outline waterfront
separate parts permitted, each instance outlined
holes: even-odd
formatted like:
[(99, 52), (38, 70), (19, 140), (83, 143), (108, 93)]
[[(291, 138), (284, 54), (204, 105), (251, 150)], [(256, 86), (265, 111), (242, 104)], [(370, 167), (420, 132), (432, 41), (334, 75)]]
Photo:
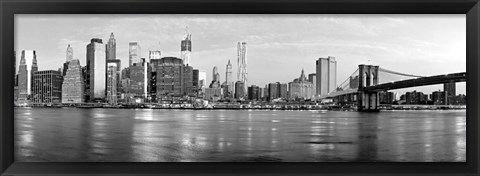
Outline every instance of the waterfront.
[(428, 162), (433, 161), (462, 162), (466, 161), (466, 110), (383, 111), (379, 113), (365, 113), (350, 111), (283, 111), (261, 110), (171, 110), (149, 109), (113, 109), (45, 108), (15, 108), (15, 161), (91, 162), (108, 161), (119, 162), (172, 162), (205, 161), (209, 162), (252, 161), (315, 162), (331, 161), (354, 162), (358, 161), (373, 162), (391, 161), (396, 162)]

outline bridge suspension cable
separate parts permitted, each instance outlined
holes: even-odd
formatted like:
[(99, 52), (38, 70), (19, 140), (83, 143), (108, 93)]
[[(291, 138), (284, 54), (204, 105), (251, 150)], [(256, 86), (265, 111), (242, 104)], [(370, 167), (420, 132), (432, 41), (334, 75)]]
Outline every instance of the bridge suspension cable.
[[(338, 86), (337, 85), (337, 89), (340, 88), (342, 89), (340, 90), (346, 90), (347, 87), (348, 89), (350, 85), (350, 81), (349, 83), (351, 77), (355, 75), (358, 75), (358, 69), (359, 71), (358, 67), (347, 79)], [(336, 89), (335, 91), (337, 91)]]
[(388, 73), (399, 75), (404, 76), (414, 77), (421, 78), (419, 77), (424, 77), (426, 76), (421, 76), (417, 75), (409, 74), (402, 73), (390, 70), (380, 67), (379, 66), (379, 71), (382, 71)]

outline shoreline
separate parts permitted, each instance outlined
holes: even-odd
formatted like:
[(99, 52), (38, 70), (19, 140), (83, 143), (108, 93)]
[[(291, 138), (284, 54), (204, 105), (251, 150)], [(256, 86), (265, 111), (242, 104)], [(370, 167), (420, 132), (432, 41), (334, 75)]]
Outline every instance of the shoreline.
[[(14, 106), (14, 108), (57, 108), (94, 109), (149, 109), (156, 110), (154, 109), (165, 110), (253, 110), (276, 111), (356, 111), (356, 108), (350, 108), (327, 106), (323, 106), (310, 108), (306, 107), (299, 107), (292, 108), (280, 107), (274, 108), (270, 107), (268, 108), (260, 107), (262, 108), (254, 107), (228, 107), (230, 108), (224, 107), (212, 107), (208, 108), (202, 107), (195, 108), (191, 107), (151, 107), (139, 106), (131, 107), (133, 106), (127, 107), (119, 107), (97, 106), (82, 106), (84, 107), (76, 106)], [(453, 110), (466, 110), (466, 106), (455, 106), (447, 107), (441, 106), (435, 107), (429, 106), (431, 107), (413, 107), (415, 108), (409, 107), (408, 108), (402, 107), (395, 107), (397, 108), (387, 107), (389, 108), (383, 107), (379, 108), (380, 111), (423, 111), (428, 110), (432, 111)]]

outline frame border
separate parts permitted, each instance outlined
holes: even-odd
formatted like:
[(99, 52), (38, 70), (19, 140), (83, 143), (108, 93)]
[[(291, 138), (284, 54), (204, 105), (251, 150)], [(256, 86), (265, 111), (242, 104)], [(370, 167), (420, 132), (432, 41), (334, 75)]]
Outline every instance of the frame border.
[[(243, 175), (247, 174), (254, 175), (339, 175), (443, 175), (479, 175), (479, 129), (479, 94), (480, 90), (478, 84), (480, 63), (478, 62), (480, 51), (480, 5), (479, 0), (297, 0), (201, 0), (97, 0), (0, 0), (0, 100), (0, 174), (5, 175), (100, 175), (151, 175), (155, 174), (170, 175)], [(171, 14), (318, 14), (466, 14), (467, 46), (467, 95), (474, 98), (467, 99), (467, 152), (466, 163), (55, 163), (28, 163), (14, 162), (13, 87), (14, 77), (12, 65), (14, 64), (12, 59), (14, 46), (14, 14), (163, 14)]]

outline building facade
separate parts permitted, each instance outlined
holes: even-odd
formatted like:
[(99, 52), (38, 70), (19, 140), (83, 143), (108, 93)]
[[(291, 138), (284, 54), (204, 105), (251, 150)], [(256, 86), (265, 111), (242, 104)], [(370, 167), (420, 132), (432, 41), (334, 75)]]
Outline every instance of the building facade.
[(89, 102), (101, 102), (105, 101), (106, 95), (106, 66), (107, 68), (105, 49), (105, 45), (103, 44), (101, 39), (93, 38), (95, 39), (91, 39), (91, 43), (87, 45), (87, 69), (88, 73), (86, 78), (88, 82), (87, 88), (89, 92)]
[(253, 86), (248, 87), (248, 100), (258, 101), (261, 100), (261, 92), (259, 87), (255, 85), (251, 85)]
[(62, 93), (62, 86), (63, 78), (60, 71), (50, 70), (43, 71), (37, 71), (33, 73), (32, 94), (32, 103), (61, 103)]
[(114, 60), (118, 59), (116, 57), (116, 40), (115, 40), (113, 32), (112, 32), (109, 39), (107, 44), (106, 45), (106, 59), (109, 60)]
[(456, 94), (455, 96), (456, 92), (456, 86), (455, 82), (451, 82), (447, 83), (444, 83), (443, 88), (445, 89), (442, 89), (446, 92), (447, 96), (446, 104), (449, 105), (451, 105), (455, 104)]
[(182, 63), (187, 66), (190, 65), (190, 56), (192, 49), (191, 35), (188, 30), (188, 28), (186, 28), (185, 33), (184, 39), (181, 42), (181, 55)]
[(81, 67), (78, 59), (76, 59), (69, 62), (69, 67), (63, 79), (63, 82), (61, 87), (62, 91), (61, 92), (62, 96), (61, 101), (62, 99), (62, 103), (83, 103), (85, 102), (84, 95), (84, 86), (85, 86)]
[[(289, 91), (290, 89), (289, 99), (308, 99), (312, 98), (315, 94), (315, 91), (313, 83), (311, 82), (305, 77), (304, 70), (302, 69), (300, 77), (289, 83)], [(313, 80), (313, 77), (310, 77), (310, 80)]]
[(156, 78), (157, 82), (156, 83), (156, 87), (157, 99), (161, 97), (172, 96), (181, 96), (183, 92), (182, 88), (183, 78), (182, 79), (183, 71), (183, 66), (181, 58), (171, 57), (163, 57), (163, 58), (155, 61), (151, 60), (153, 69), (157, 74)]
[(246, 93), (244, 88), (246, 86), (244, 85), (245, 83), (241, 81), (237, 81), (235, 84), (235, 98), (238, 99), (245, 99), (246, 97)]
[(230, 62), (230, 60), (228, 60), (228, 62), (226, 66), (226, 71), (225, 80), (226, 78), (225, 84), (226, 90), (223, 92), (227, 93), (223, 95), (226, 97), (233, 98), (234, 94), (234, 84), (232, 72), (232, 66)]
[(238, 67), (237, 74), (237, 81), (239, 81), (243, 82), (244, 87), (244, 91), (242, 92), (246, 92), (247, 90), (248, 77), (247, 66), (247, 56), (246, 58), (247, 53), (246, 42), (238, 42), (237, 45), (237, 63)]
[(120, 64), (120, 60), (115, 59), (111, 60), (108, 60), (107, 63), (107, 87), (106, 92), (107, 102), (110, 104), (118, 104), (119, 92), (116, 92), (120, 89), (118, 87), (120, 82), (118, 72), (119, 74), (118, 65)]
[(33, 81), (32, 77), (34, 72), (38, 71), (37, 61), (36, 56), (36, 51), (34, 50), (23, 50), (21, 56), (21, 58), (19, 66), (17, 84), (18, 82), (18, 95), (17, 102), (20, 104), (28, 104), (31, 96), (32, 86)]
[(432, 92), (431, 97), (431, 99), (434, 105), (447, 105), (447, 97), (448, 99), (447, 92), (445, 91), (439, 91), (441, 90)]
[(141, 49), (140, 45), (136, 42), (130, 42), (129, 45), (129, 66), (131, 66), (135, 63), (142, 63), (141, 58)]
[(316, 95), (326, 95), (336, 89), (336, 78), (337, 62), (334, 57), (329, 56), (328, 58), (319, 58), (316, 62), (316, 80), (317, 78), (316, 85)]

